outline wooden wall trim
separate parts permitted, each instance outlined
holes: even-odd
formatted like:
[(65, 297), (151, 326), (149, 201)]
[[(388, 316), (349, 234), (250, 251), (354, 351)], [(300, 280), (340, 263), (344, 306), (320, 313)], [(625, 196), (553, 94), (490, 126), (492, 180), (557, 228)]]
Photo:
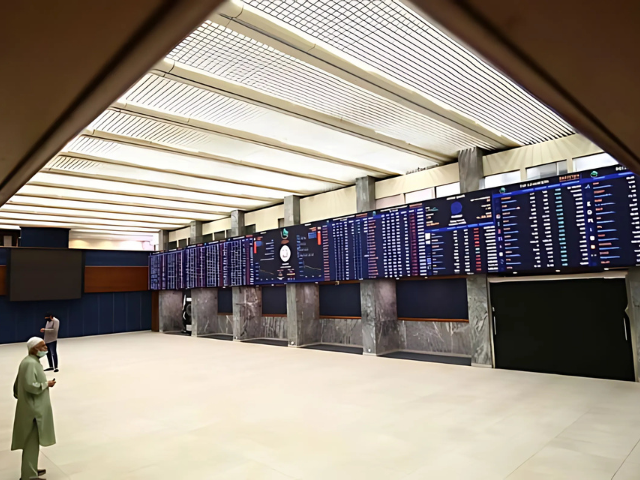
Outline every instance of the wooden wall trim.
[(7, 295), (8, 293), (8, 287), (7, 283), (8, 279), (7, 277), (8, 273), (7, 266), (5, 265), (0, 265), (0, 295)]
[(343, 316), (325, 315), (320, 315), (319, 318), (322, 319), (356, 319), (360, 320), (362, 318), (359, 316)]
[(143, 291), (148, 290), (148, 266), (129, 267), (99, 266), (85, 266), (85, 278), (84, 293), (118, 292)]

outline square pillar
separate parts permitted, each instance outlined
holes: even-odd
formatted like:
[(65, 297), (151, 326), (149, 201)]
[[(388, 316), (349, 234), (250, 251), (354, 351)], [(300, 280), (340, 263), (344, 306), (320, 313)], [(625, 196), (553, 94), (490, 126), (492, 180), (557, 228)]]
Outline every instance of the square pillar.
[(460, 185), (460, 190), (462, 193), (466, 193), (479, 190), (481, 185), (481, 181), (484, 177), (483, 166), (483, 151), (476, 147), (468, 149), (458, 152), (458, 161)]
[[(467, 287), (468, 315), (470, 324), (471, 346), (472, 356), (471, 361), (473, 366), (493, 366), (493, 352), (491, 340), (491, 328), (489, 318), (489, 299), (487, 275), (473, 275), (466, 278)], [(466, 193), (480, 190), (481, 182), (484, 177), (483, 164), (483, 151), (475, 147), (458, 152), (458, 161), (461, 193)]]
[(202, 233), (202, 221), (191, 221), (190, 226), (189, 245), (194, 245), (202, 242), (203, 238)]
[(164, 290), (159, 292), (159, 332), (172, 332), (181, 331), (183, 327), (182, 311), (183, 305), (183, 292), (176, 290)]
[(231, 213), (231, 235), (232, 237), (244, 235), (245, 233), (245, 224), (244, 211), (234, 210)]
[(319, 286), (315, 283), (286, 284), (287, 306), (287, 325), (288, 345), (291, 347), (296, 347), (321, 343), (321, 324), (319, 316)]
[(486, 275), (474, 275), (467, 277), (467, 288), (468, 316), (470, 325), (471, 345), (471, 361), (472, 365), (476, 366), (493, 367), (493, 352), (491, 340), (491, 328), (489, 316), (488, 301), (488, 284)]
[(361, 177), (356, 179), (356, 204), (357, 212), (364, 212), (374, 210), (376, 205), (375, 198), (375, 178), (368, 176), (366, 177)]
[(239, 341), (252, 339), (261, 337), (262, 327), (262, 297), (260, 288), (252, 286), (232, 287), (233, 302), (234, 306), (233, 311), (233, 339)]
[(192, 330), (191, 335), (195, 337), (200, 336), (218, 333), (218, 288), (197, 288), (191, 290), (191, 306)]
[(361, 303), (363, 354), (368, 355), (380, 355), (401, 349), (400, 323), (397, 318), (396, 283), (394, 279), (377, 279), (360, 281), (360, 291)]
[(632, 345), (634, 366), (634, 370), (636, 375), (636, 381), (640, 381), (639, 369), (640, 365), (640, 267), (630, 267), (626, 276), (627, 302), (627, 307), (626, 311), (630, 324), (630, 330)]
[[(319, 317), (319, 286), (314, 283), (293, 283), (286, 285), (287, 305), (287, 328), (288, 346), (295, 347), (320, 343), (321, 339), (321, 323)], [(300, 196), (287, 196), (284, 200), (284, 226), (289, 226), (300, 224)]]
[(170, 232), (166, 230), (162, 230), (160, 231), (159, 240), (159, 249), (165, 251), (169, 249), (169, 241), (170, 243), (169, 234)]

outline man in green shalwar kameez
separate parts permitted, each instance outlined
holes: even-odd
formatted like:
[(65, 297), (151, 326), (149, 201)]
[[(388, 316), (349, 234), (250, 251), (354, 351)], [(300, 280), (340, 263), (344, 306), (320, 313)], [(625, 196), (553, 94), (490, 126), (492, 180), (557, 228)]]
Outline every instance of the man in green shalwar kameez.
[(49, 446), (56, 443), (49, 389), (56, 385), (54, 380), (48, 382), (39, 358), (46, 356), (47, 348), (43, 340), (37, 337), (32, 337), (27, 343), (29, 355), (22, 360), (14, 386), (14, 397), (18, 400), (16, 409), (11, 450), (23, 449), (22, 460), (21, 480), (37, 479), (46, 472), (37, 468), (39, 452), (39, 446)]

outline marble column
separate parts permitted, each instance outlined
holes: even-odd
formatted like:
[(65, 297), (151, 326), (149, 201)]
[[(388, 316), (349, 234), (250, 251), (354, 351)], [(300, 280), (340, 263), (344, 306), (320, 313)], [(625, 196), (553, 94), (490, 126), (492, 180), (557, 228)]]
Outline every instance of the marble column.
[(356, 179), (356, 204), (357, 212), (363, 212), (370, 211), (375, 209), (375, 179), (372, 177), (366, 176), (368, 177), (361, 177)]
[(160, 239), (160, 244), (159, 249), (162, 250), (169, 250), (169, 241), (170, 243), (169, 234), (170, 232), (166, 230), (161, 230), (160, 232), (159, 241)]
[(321, 343), (321, 324), (319, 316), (319, 286), (315, 283), (286, 284), (287, 304), (287, 318), (288, 346), (295, 347)]
[[(377, 279), (360, 281), (361, 315), (363, 354), (368, 355), (380, 355), (401, 349), (400, 324), (397, 319), (396, 289), (395, 280), (391, 279)], [(370, 211), (375, 209), (375, 179), (371, 177), (361, 177), (356, 179), (356, 204), (358, 212)]]
[(396, 285), (395, 280), (387, 279), (378, 279), (376, 280), (364, 280), (360, 282), (361, 311), (362, 321), (362, 332), (363, 354), (368, 355), (380, 355), (401, 349), (400, 323), (397, 318)]
[[(493, 359), (491, 337), (491, 330), (489, 320), (487, 275), (475, 275), (467, 277), (468, 316), (470, 324), (471, 361), (474, 366), (493, 366)], [(466, 193), (480, 190), (481, 182), (484, 177), (483, 164), (483, 151), (475, 147), (458, 152), (458, 161), (461, 193)]]
[(175, 290), (164, 290), (159, 292), (159, 326), (160, 332), (172, 332), (183, 330), (182, 313), (183, 292)]
[(493, 360), (491, 338), (492, 332), (489, 318), (488, 301), (488, 284), (486, 275), (474, 275), (467, 278), (467, 290), (468, 310), (471, 341), (471, 359), (472, 365), (493, 367)]
[(231, 235), (232, 237), (244, 235), (245, 233), (245, 224), (244, 211), (234, 210), (231, 213)]
[(190, 226), (189, 245), (194, 245), (200, 243), (202, 243), (203, 239), (202, 232), (202, 221), (191, 221)]
[(627, 302), (627, 313), (630, 323), (631, 338), (634, 355), (634, 368), (636, 375), (636, 381), (640, 381), (639, 368), (640, 370), (640, 267), (630, 267), (626, 276)]
[[(287, 328), (288, 346), (297, 347), (321, 342), (321, 323), (319, 317), (319, 286), (314, 283), (297, 283), (286, 285), (287, 305)], [(300, 196), (287, 196), (284, 200), (284, 225), (289, 226), (300, 224)]]
[(218, 290), (215, 288), (197, 288), (191, 290), (192, 326), (192, 331), (191, 335), (195, 337), (200, 336), (218, 333)]
[(260, 288), (252, 286), (244, 286), (242, 287), (233, 287), (232, 291), (233, 299), (233, 332), (234, 340), (240, 341), (262, 337), (262, 297)]
[(481, 185), (481, 181), (484, 177), (483, 166), (483, 151), (476, 147), (468, 149), (458, 152), (458, 161), (460, 185), (460, 192), (465, 193), (479, 190)]

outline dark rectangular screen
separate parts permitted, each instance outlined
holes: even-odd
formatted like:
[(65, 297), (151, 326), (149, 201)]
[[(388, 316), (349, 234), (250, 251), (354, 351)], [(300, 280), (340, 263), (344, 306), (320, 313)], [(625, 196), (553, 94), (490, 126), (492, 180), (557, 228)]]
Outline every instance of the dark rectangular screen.
[(286, 286), (262, 286), (262, 315), (283, 315), (287, 314), (287, 305)]
[(78, 250), (17, 248), (11, 249), (9, 267), (9, 295), (10, 301), (30, 301), (75, 299), (81, 298), (83, 290), (84, 266), (83, 252)]
[(399, 318), (410, 318), (461, 319), (468, 319), (468, 311), (466, 278), (455, 278), (453, 279), (437, 279), (400, 281), (396, 282), (397, 312)]
[(229, 314), (233, 313), (233, 309), (232, 288), (220, 288), (218, 291), (218, 312), (221, 314)]
[(337, 317), (361, 317), (360, 287), (360, 283), (347, 283), (336, 285), (320, 285), (319, 290), (319, 314), (322, 316)]

